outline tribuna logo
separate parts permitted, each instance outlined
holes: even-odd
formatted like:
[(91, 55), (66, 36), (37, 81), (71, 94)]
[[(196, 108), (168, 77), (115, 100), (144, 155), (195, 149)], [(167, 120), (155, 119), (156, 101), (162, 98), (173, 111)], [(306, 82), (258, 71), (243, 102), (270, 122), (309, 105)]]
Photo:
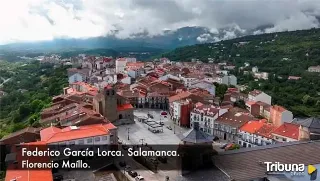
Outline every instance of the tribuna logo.
[(267, 165), (267, 172), (284, 172), (299, 173), (303, 173), (305, 169), (305, 165), (303, 164), (285, 164), (278, 162), (265, 162), (263, 163)]

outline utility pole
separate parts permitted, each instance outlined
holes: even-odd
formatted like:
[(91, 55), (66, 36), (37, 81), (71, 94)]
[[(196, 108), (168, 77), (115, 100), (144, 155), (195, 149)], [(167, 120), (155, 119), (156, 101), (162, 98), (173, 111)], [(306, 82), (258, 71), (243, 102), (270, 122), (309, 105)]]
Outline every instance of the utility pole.
[(127, 139), (130, 140), (129, 136), (130, 132), (130, 128), (126, 128), (128, 134), (127, 137), (128, 135)]

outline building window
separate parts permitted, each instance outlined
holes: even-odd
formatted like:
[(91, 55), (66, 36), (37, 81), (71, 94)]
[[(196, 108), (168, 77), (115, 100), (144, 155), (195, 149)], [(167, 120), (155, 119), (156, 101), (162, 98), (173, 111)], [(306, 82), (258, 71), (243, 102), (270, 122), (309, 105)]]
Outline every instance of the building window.
[(285, 138), (281, 139), (284, 141), (287, 141), (287, 139)]
[(87, 143), (92, 143), (92, 138), (88, 138), (90, 139), (87, 139)]
[(95, 137), (94, 141), (97, 142), (101, 141), (100, 140), (100, 137)]
[(75, 141), (71, 141), (70, 140), (69, 145), (75, 145)]
[(113, 89), (112, 91), (112, 95), (115, 95), (115, 91)]
[(80, 144), (84, 144), (84, 140), (79, 140), (78, 143)]
[(108, 136), (104, 136), (103, 135), (102, 140), (107, 140), (108, 138)]

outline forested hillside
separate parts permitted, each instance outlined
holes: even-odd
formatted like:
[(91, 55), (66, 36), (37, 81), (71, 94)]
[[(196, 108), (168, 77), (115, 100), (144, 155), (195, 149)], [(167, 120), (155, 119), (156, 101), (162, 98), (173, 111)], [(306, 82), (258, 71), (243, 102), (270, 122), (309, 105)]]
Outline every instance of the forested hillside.
[[(320, 116), (320, 73), (310, 73), (306, 71), (309, 66), (320, 65), (320, 29), (312, 29), (301, 31), (285, 32), (243, 37), (231, 40), (223, 41), (215, 43), (205, 44), (183, 47), (162, 55), (174, 61), (191, 61), (191, 59), (198, 59), (205, 62), (212, 58), (216, 62), (222, 62), (226, 61), (236, 65), (236, 70), (232, 72), (238, 77), (238, 83), (248, 85), (248, 91), (254, 89), (260, 89), (270, 94), (273, 98), (273, 103), (282, 105), (291, 110), (297, 116)], [(252, 66), (258, 66), (260, 72), (269, 72), (269, 80), (263, 80), (255, 81), (251, 75), (244, 75), (243, 71), (247, 70), (250, 71)], [(244, 66), (245, 62), (249, 62), (251, 66), (240, 72), (239, 67)], [(301, 80), (288, 80), (288, 76), (301, 76)]]
[(38, 126), (39, 114), (42, 109), (50, 105), (52, 97), (61, 93), (62, 93), (62, 88), (67, 85), (67, 74), (66, 67), (55, 68), (51, 65), (41, 64), (37, 61), (33, 62), (27, 62), (11, 63), (0, 61), (0, 77), (8, 81), (1, 86), (0, 90), (4, 91), (6, 95), (0, 98), (0, 138), (8, 133), (13, 132), (29, 125)]

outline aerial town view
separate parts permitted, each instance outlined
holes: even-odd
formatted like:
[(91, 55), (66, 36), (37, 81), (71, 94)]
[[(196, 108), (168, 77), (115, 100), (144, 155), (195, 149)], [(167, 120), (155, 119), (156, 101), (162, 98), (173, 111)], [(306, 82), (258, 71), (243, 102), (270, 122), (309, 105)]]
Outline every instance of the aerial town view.
[(0, 1), (0, 173), (0, 181), (310, 181), (320, 181), (320, 177), (317, 173), (320, 168), (320, 0), (279, 0), (275, 1), (253, 0), (201, 0), (197, 1), (183, 0), (49, 0)]

